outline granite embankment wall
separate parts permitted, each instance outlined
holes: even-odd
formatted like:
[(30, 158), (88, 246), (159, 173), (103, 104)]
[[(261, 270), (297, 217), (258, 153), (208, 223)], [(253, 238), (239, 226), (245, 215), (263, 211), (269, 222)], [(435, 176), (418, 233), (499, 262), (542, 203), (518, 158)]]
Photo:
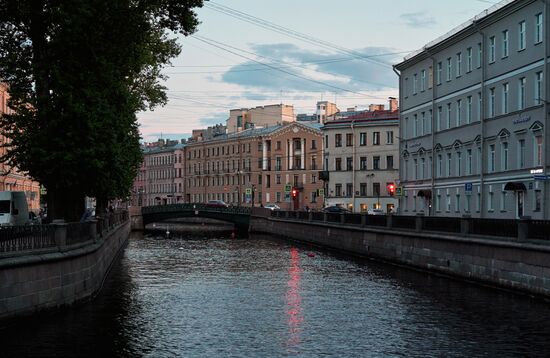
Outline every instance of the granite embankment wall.
[(426, 270), (434, 271), (476, 281), (493, 286), (517, 290), (532, 294), (550, 297), (550, 247), (541, 242), (520, 242), (512, 240), (454, 235), (449, 235), (445, 233), (419, 232), (408, 230), (363, 227), (334, 223), (316, 222), (266, 217), (268, 215), (256, 215), (251, 218), (250, 231), (281, 236), (298, 241), (317, 245), (349, 254), (375, 258)]
[[(67, 305), (93, 297), (101, 288), (110, 268), (127, 242), (130, 229), (130, 220), (125, 221), (91, 237), (88, 241), (67, 245), (63, 240), (63, 245), (29, 253), (25, 255), (18, 254), (11, 257), (0, 257), (0, 319), (10, 318), (15, 316), (31, 314), (43, 310)], [(56, 242), (60, 241), (58, 231), (56, 237)]]

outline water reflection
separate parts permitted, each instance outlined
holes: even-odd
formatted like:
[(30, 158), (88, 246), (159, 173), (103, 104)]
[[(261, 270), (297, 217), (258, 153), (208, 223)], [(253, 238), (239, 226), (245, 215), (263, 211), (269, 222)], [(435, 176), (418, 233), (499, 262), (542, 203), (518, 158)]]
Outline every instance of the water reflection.
[(290, 250), (290, 265), (288, 270), (289, 278), (288, 283), (288, 288), (286, 296), (286, 311), (289, 329), (288, 347), (290, 352), (294, 353), (298, 352), (298, 347), (301, 341), (301, 336), (303, 319), (301, 303), (302, 299), (300, 295), (300, 279), (301, 275), (300, 260), (300, 254), (298, 249), (293, 246)]

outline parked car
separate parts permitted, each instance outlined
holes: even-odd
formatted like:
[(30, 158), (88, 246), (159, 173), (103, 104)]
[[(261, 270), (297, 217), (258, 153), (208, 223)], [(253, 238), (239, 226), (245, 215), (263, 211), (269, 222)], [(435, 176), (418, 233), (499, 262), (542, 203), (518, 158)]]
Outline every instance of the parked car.
[(381, 209), (368, 209), (367, 214), (370, 215), (385, 215), (384, 211)]
[(209, 200), (206, 204), (207, 207), (223, 208), (227, 208), (230, 206), (221, 200)]
[(339, 206), (329, 206), (325, 208), (324, 207), (323, 211), (329, 213), (351, 213), (351, 211), (343, 207)]
[(25, 193), (21, 191), (0, 191), (0, 225), (5, 226), (22, 225), (26, 225), (30, 223), (29, 218), (29, 213)]
[(278, 205), (270, 203), (264, 206), (264, 208), (269, 209), (273, 211), (274, 210), (279, 210), (281, 209)]

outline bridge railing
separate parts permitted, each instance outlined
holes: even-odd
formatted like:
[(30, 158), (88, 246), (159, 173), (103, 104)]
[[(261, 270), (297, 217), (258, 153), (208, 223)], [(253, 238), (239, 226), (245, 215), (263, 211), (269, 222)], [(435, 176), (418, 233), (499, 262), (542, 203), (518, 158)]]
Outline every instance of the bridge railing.
[(210, 205), (203, 203), (188, 203), (184, 204), (173, 204), (152, 206), (142, 207), (142, 215), (143, 215), (172, 212), (193, 211), (199, 210), (200, 211), (218, 212), (222, 213), (250, 215), (251, 211), (251, 207), (237, 206), (232, 206), (226, 207)]
[(437, 232), (462, 236), (474, 236), (492, 238), (526, 240), (550, 240), (550, 221), (525, 219), (517, 220), (495, 219), (482, 219), (466, 217), (445, 217), (423, 216), (372, 215), (353, 213), (334, 213), (274, 210), (270, 213), (272, 218), (302, 221), (321, 222), (331, 224), (353, 226), (395, 229), (413, 231)]
[(129, 216), (127, 211), (117, 211), (89, 221), (72, 223), (58, 222), (50, 224), (40, 225), (10, 226), (4, 226), (0, 227), (0, 257), (4, 256), (23, 255), (53, 251), (61, 251), (65, 250), (73, 245), (82, 245), (86, 243), (97, 241), (100, 237), (104, 237), (107, 233), (129, 220)]

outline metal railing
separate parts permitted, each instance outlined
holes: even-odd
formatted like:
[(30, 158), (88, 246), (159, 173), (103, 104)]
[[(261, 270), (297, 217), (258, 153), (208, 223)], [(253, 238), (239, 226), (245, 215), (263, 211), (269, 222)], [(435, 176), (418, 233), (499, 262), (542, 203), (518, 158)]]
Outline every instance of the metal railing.
[(241, 214), (250, 215), (251, 211), (251, 207), (239, 206), (219, 207), (214, 205), (210, 205), (203, 203), (188, 203), (184, 204), (173, 204), (142, 207), (142, 215), (152, 214), (172, 212), (189, 211), (199, 210), (202, 211), (221, 212), (231, 214)]
[(324, 222), (328, 224), (347, 225), (366, 227), (382, 227), (390, 229), (396, 229), (420, 232), (437, 232), (462, 236), (475, 236), (491, 238), (515, 238), (521, 241), (529, 239), (534, 240), (550, 240), (550, 221), (538, 220), (520, 220), (486, 219), (463, 217), (406, 216), (390, 215), (371, 215), (355, 213), (344, 213), (293, 211), (276, 210), (271, 212), (270, 216), (274, 218), (316, 222)]
[(23, 251), (34, 250), (54, 247), (56, 246), (55, 235), (56, 225), (28, 225), (26, 226), (8, 226), (0, 227), (0, 253)]

